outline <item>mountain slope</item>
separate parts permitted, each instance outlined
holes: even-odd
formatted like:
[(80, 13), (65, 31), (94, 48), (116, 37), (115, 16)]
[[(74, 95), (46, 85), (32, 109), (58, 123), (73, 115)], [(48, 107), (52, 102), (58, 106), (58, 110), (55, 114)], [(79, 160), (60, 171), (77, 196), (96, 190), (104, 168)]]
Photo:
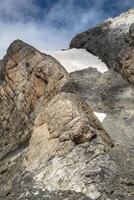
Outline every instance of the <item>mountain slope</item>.
[[(113, 26), (107, 22), (77, 37), (72, 41), (71, 46), (92, 50), (90, 54), (84, 49), (74, 49), (57, 52), (50, 52), (42, 53), (29, 45), (19, 40), (13, 42), (8, 49), (6, 55), (0, 63), (0, 70), (1, 74), (0, 79), (0, 200), (27, 200), (25, 199), (37, 200), (134, 200), (134, 136), (133, 131), (134, 111), (133, 102), (134, 98), (133, 77), (133, 25), (129, 26), (132, 21), (133, 9), (128, 12), (122, 15), (118, 18), (112, 20)], [(111, 69), (108, 69), (104, 63), (91, 53), (101, 57)], [(120, 26), (125, 19), (127, 17), (126, 25)], [(127, 33), (127, 44), (123, 35)], [(85, 46), (90, 41), (89, 49)], [(87, 34), (91, 39), (87, 42)], [(107, 41), (109, 41), (110, 46), (107, 46)], [(123, 27), (120, 35), (120, 27)], [(117, 64), (117, 57), (120, 58)], [(123, 42), (123, 48), (120, 46)], [(96, 117), (99, 116), (100, 120)]]
[[(7, 51), (6, 55), (2, 61), (4, 70), (4, 79), (0, 87), (1, 101), (1, 113), (0, 117), (1, 125), (0, 130), (1, 138), (0, 145), (1, 149), (0, 153), (1, 167), (0, 165), (1, 185), (0, 194), (2, 199), (10, 199), (13, 194), (14, 199), (25, 199), (27, 194), (31, 194), (33, 189), (26, 188), (27, 193), (24, 192), (26, 187), (23, 183), (23, 174), (31, 176), (29, 184), (31, 185), (33, 180), (35, 181), (34, 188), (37, 184), (37, 193), (45, 187), (45, 191), (57, 191), (64, 190), (69, 192), (74, 187), (74, 191), (82, 193), (89, 197), (95, 194), (90, 189), (91, 185), (87, 186), (85, 184), (86, 179), (81, 174), (81, 170), (85, 173), (86, 160), (83, 153), (91, 140), (91, 149), (95, 145), (96, 149), (99, 153), (97, 157), (101, 156), (101, 148), (104, 152), (109, 150), (113, 145), (113, 143), (107, 132), (104, 130), (102, 125), (96, 117), (88, 104), (80, 98), (78, 93), (73, 86), (73, 82), (65, 69), (52, 57), (41, 53), (37, 50), (21, 41), (18, 40), (12, 43)], [(14, 189), (14, 184), (17, 185), (16, 180), (16, 175), (20, 180), (20, 184), (22, 184), (23, 194), (19, 187)], [(81, 166), (81, 162), (83, 162), (83, 167), (79, 167), (77, 174), (75, 171), (76, 165)], [(96, 195), (100, 195), (95, 185), (93, 185)], [(70, 93), (70, 87), (67, 86), (72, 81), (72, 90)], [(73, 161), (71, 165), (71, 169), (68, 168), (68, 163)], [(79, 185), (78, 189), (75, 189), (78, 181), (79, 179)], [(70, 178), (66, 179), (68, 173), (70, 173)], [(71, 160), (75, 154), (76, 160)], [(6, 191), (9, 185), (9, 192)], [(81, 155), (81, 159), (79, 159), (80, 153)], [(65, 164), (65, 168), (61, 166)], [(62, 170), (59, 175), (59, 170)], [(74, 171), (76, 174), (74, 177)]]

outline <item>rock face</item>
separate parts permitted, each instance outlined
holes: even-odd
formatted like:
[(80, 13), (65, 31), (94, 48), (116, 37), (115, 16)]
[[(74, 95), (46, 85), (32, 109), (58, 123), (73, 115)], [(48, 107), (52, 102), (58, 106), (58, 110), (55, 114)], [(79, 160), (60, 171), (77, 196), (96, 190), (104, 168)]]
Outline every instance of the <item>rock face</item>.
[(130, 37), (132, 40), (133, 43), (134, 41), (134, 22), (130, 27), (129, 31), (130, 33)]
[(1, 110), (0, 121), (2, 122), (1, 127), (1, 138), (0, 145), (2, 148), (0, 154), (0, 158), (2, 158), (11, 151), (15, 150), (19, 145), (26, 144), (29, 139), (33, 122), (35, 117), (34, 110), (39, 98), (42, 96), (47, 100), (56, 93), (67, 79), (67, 72), (53, 59), (48, 56), (42, 54), (33, 48), (20, 41), (17, 41), (12, 44), (7, 51), (7, 55), (4, 57), (3, 62), (5, 76), (5, 80), (1, 86)]
[(80, 71), (78, 71), (71, 73), (72, 78), (74, 79), (77, 84), (79, 88), (79, 92), (81, 95), (89, 105), (91, 105), (93, 110), (99, 113), (105, 113), (106, 117), (103, 121), (102, 123), (104, 127), (108, 132), (112, 139), (116, 140), (116, 144), (119, 144), (124, 146), (130, 150), (131, 151), (133, 151), (134, 147), (133, 143), (134, 139), (133, 129), (134, 113), (133, 101), (134, 97), (134, 90), (133, 85), (130, 84), (130, 83), (123, 79), (121, 75), (116, 72), (112, 70), (106, 71), (108, 72), (102, 73), (98, 72), (97, 70), (92, 68), (88, 68)]
[[(94, 28), (79, 34), (74, 38), (72, 40), (70, 44), (70, 48), (83, 48), (97, 56), (99, 56), (107, 65), (110, 69), (115, 69), (115, 70), (120, 72), (120, 67), (118, 67), (117, 62), (118, 55), (122, 49), (126, 47), (129, 44), (125, 43), (128, 42), (130, 38), (129, 37), (129, 28), (132, 23), (134, 23), (134, 9), (132, 9), (127, 12), (120, 15), (120, 16), (113, 19), (109, 19), (103, 23)], [(133, 37), (133, 26), (131, 26), (130, 33), (131, 37)]]
[[(71, 79), (69, 75), (63, 67), (53, 58), (47, 55), (41, 53), (32, 47), (19, 40), (12, 43), (8, 49), (6, 55), (2, 61), (2, 65), (3, 77), (0, 88), (1, 100), (1, 113), (0, 117), (1, 125), (0, 157), (1, 163), (0, 170), (1, 182), (0, 180), (1, 188), (0, 195), (2, 199), (11, 199), (12, 197), (15, 199), (26, 199), (26, 194), (32, 191), (32, 189), (25, 194), (18, 188), (12, 188), (15, 183), (16, 177), (21, 176), (20, 180), (23, 180), (23, 174), (27, 173), (31, 173), (32, 179), (38, 185), (38, 189), (42, 190), (43, 188), (47, 191), (57, 191), (64, 190), (68, 191), (68, 195), (70, 195), (70, 190), (88, 195), (88, 198), (95, 195), (96, 197), (101, 195), (94, 184), (86, 186), (84, 177), (80, 172), (81, 167), (79, 167), (83, 161), (82, 169), (84, 174), (87, 160), (83, 157), (84, 150), (89, 145), (91, 140), (97, 146), (94, 154), (100, 155), (105, 153), (114, 146), (113, 142), (99, 121), (95, 116), (90, 106), (83, 101), (79, 96), (76, 85)], [(68, 171), (67, 169), (68, 162), (72, 162), (72, 168)], [(78, 163), (77, 179), (74, 175), (74, 171)], [(60, 176), (58, 169), (63, 168), (63, 171)], [(78, 180), (80, 180), (79, 187), (75, 190)], [(73, 175), (67, 180), (68, 172)], [(40, 173), (44, 174), (47, 173), (46, 179)], [(75, 161), (70, 160), (76, 155)], [(52, 174), (51, 173), (53, 170), (53, 178), (50, 178)], [(93, 144), (91, 142), (91, 148), (94, 148)], [(81, 154), (81, 160), (78, 159)], [(65, 170), (63, 166), (65, 162)], [(24, 181), (20, 181), (20, 185)], [(24, 186), (21, 187), (25, 190)], [(73, 177), (75, 178), (71, 181)]]
[(1, 85), (4, 79), (4, 73), (2, 61), (0, 59), (0, 85)]
[(128, 41), (126, 41), (128, 45), (129, 46), (123, 49), (122, 50), (118, 56), (118, 63), (119, 67), (121, 70), (121, 72), (122, 76), (132, 84), (134, 84), (134, 23), (130, 26), (129, 31), (127, 37), (128, 37)]
[[(111, 69), (117, 61), (117, 55), (112, 48), (110, 50), (111, 54), (103, 55), (98, 49), (98, 45), (105, 43), (104, 40), (112, 41), (113, 47), (120, 52), (123, 41), (124, 47), (118, 59), (118, 66), (114, 66), (120, 68), (120, 72), (129, 82), (125, 81), (121, 75), (113, 70), (108, 71), (103, 74), (91, 68), (69, 74), (54, 58), (37, 50), (29, 45), (19, 40), (13, 42), (8, 49), (6, 55), (0, 63), (0, 169), (0, 200), (23, 200), (28, 199), (35, 200), (78, 200), (134, 200), (134, 148), (133, 121), (134, 117), (133, 100), (134, 89), (130, 82), (133, 83), (133, 77), (131, 71), (133, 67), (133, 24), (130, 28), (129, 34), (125, 35), (128, 41), (125, 45), (122, 34), (128, 30), (128, 26), (123, 27), (119, 36), (116, 31), (110, 31), (110, 21), (88, 32), (91, 38), (89, 40), (93, 45), (86, 46), (92, 48), (92, 53), (102, 56)], [(77, 38), (72, 41), (71, 46), (76, 46), (85, 48), (88, 33), (82, 33), (85, 35), (82, 41)], [(94, 111), (107, 113), (107, 118), (101, 123), (95, 115)], [(120, 37), (120, 43), (116, 46), (116, 39)], [(109, 39), (112, 33), (114, 40)], [(125, 70), (127, 65), (130, 70)], [(129, 11), (133, 16), (133, 10)], [(126, 54), (130, 54), (129, 60)], [(102, 37), (104, 41), (100, 43)], [(126, 13), (122, 17), (126, 17)]]

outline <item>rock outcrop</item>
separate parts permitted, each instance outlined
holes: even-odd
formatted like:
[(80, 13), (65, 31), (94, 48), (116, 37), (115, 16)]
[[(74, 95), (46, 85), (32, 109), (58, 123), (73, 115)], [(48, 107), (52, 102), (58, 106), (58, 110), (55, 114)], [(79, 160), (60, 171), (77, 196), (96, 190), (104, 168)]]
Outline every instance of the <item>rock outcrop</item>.
[(16, 41), (11, 45), (7, 51), (7, 55), (3, 58), (3, 64), (5, 80), (1, 86), (1, 110), (0, 121), (2, 122), (1, 127), (1, 137), (0, 146), (2, 147), (0, 155), (0, 158), (4, 158), (9, 152), (14, 150), (21, 144), (26, 144), (30, 137), (32, 127), (35, 117), (34, 111), (37, 103), (39, 99), (43, 96), (46, 101), (50, 99), (54, 94), (58, 92), (62, 86), (67, 80), (68, 74), (54, 59), (44, 55), (39, 52), (33, 48), (20, 41)]
[[(70, 48), (83, 48), (97, 56), (101, 58), (107, 65), (110, 69), (114, 69), (119, 72), (121, 72), (120, 68), (117, 64), (118, 59), (118, 55), (121, 51), (122, 49), (127, 47), (128, 45), (128, 41), (130, 40), (129, 33), (129, 28), (132, 23), (134, 23), (134, 9), (132, 9), (125, 13), (124, 13), (117, 17), (113, 19), (109, 19), (104, 22), (104, 23), (100, 24), (94, 28), (84, 32), (77, 35), (72, 40), (70, 44)], [(130, 30), (130, 34), (133, 39), (133, 26), (131, 26)]]
[[(2, 67), (3, 77), (0, 88), (1, 102), (1, 112), (0, 119), (1, 123), (0, 132), (1, 137), (0, 144), (1, 149), (0, 153), (1, 167), (0, 165), (1, 187), (2, 185), (0, 193), (2, 199), (25, 199), (27, 194), (22, 194), (20, 188), (12, 189), (12, 184), (15, 185), (16, 176), (21, 176), (20, 180), (23, 180), (23, 174), (27, 173), (31, 173), (32, 179), (38, 186), (41, 190), (56, 191), (64, 190), (69, 192), (71, 190), (85, 194), (90, 200), (90, 196), (100, 196), (101, 194), (94, 185), (85, 186), (85, 181), (86, 181), (80, 171), (85, 170), (87, 160), (83, 156), (84, 151), (90, 144), (92, 149), (96, 148), (92, 156), (99, 156), (104, 154), (114, 146), (113, 142), (99, 121), (93, 113), (93, 110), (79, 96), (76, 85), (62, 66), (52, 57), (41, 53), (32, 47), (21, 41), (17, 40), (10, 45), (5, 56), (2, 61)], [(72, 169), (68, 169), (68, 163), (69, 161)], [(45, 175), (46, 172), (46, 178), (39, 174), (41, 173)], [(77, 186), (77, 181), (80, 181), (78, 189)], [(77, 167), (76, 176), (73, 175)], [(72, 173), (72, 176), (68, 177), (68, 173)], [(63, 172), (59, 173), (60, 167)], [(50, 178), (52, 175), (53, 170), (53, 178)], [(32, 190), (31, 191), (27, 191), (29, 194)], [(25, 186), (23, 185), (23, 191)]]
[(119, 68), (121, 69), (121, 73), (123, 77), (127, 80), (128, 80), (129, 83), (134, 84), (134, 23), (130, 26), (129, 31), (127, 35), (128, 40), (126, 41), (127, 45), (127, 47), (122, 49), (118, 56), (118, 60), (117, 58)]

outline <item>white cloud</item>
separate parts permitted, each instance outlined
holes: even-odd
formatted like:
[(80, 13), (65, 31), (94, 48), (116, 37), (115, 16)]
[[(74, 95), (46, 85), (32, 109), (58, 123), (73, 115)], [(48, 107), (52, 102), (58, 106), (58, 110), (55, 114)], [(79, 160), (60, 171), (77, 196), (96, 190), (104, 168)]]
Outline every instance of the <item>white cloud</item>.
[(0, 20), (0, 26), (3, 27), (0, 32), (0, 55), (2, 56), (4, 55), (6, 50), (11, 42), (16, 39), (20, 39), (32, 45), (41, 50), (42, 49), (59, 49), (63, 46), (67, 47), (67, 42), (69, 39), (67, 33), (63, 30), (59, 33), (57, 29), (47, 26), (40, 25), (30, 21), (31, 22), (25, 23), (16, 22), (14, 23), (6, 23), (6, 25), (2, 22)]
[(2, 20), (6, 19), (8, 17), (18, 21), (19, 20), (23, 21), (23, 20), (26, 16), (22, 15), (24, 14), (27, 15), (31, 14), (29, 15), (36, 14), (38, 11), (38, 7), (36, 5), (34, 0), (27, 0), (29, 1), (25, 0), (20, 1), (18, 0), (1, 0), (0, 5), (0, 17), (4, 18)]

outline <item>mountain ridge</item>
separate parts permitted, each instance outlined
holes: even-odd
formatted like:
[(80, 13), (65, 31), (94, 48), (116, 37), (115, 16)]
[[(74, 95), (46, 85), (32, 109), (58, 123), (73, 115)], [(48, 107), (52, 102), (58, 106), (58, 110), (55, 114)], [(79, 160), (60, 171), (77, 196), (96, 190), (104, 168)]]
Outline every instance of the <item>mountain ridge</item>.
[[(120, 37), (113, 31), (108, 35), (110, 25), (109, 21), (81, 34), (72, 40), (70, 46), (72, 48), (84, 48), (101, 58), (105, 61), (110, 70), (103, 72), (95, 70), (95, 63), (91, 63), (87, 69), (83, 69), (81, 64), (81, 70), (68, 73), (66, 65), (62, 66), (61, 61), (45, 53), (40, 52), (33, 47), (20, 40), (14, 41), (7, 50), (7, 53), (0, 63), (0, 172), (0, 200), (23, 200), (28, 199), (35, 200), (77, 200), (75, 199), (84, 200), (134, 200), (134, 194), (134, 136), (133, 132), (134, 112), (133, 101), (134, 97), (133, 78), (133, 63), (134, 59), (133, 55), (133, 43), (134, 33), (133, 24), (127, 27), (127, 32), (122, 32)], [(101, 113), (105, 113), (105, 119), (101, 121), (96, 117), (95, 112)], [(132, 9), (120, 17), (128, 15), (134, 14)], [(73, 50), (75, 56), (70, 62), (74, 63), (77, 50)], [(110, 42), (111, 48), (106, 48), (107, 40)], [(124, 33), (128, 40), (124, 40)], [(123, 42), (123, 49), (120, 48)], [(91, 43), (86, 45), (87, 41)], [(65, 63), (66, 59), (62, 57)], [(119, 41), (115, 41), (118, 37)], [(105, 44), (102, 48), (101, 44)]]
[[(134, 9), (131, 9), (127, 12), (126, 12), (115, 18), (106, 20), (105, 22), (98, 25), (94, 28), (88, 30), (75, 36), (72, 40), (70, 44), (70, 48), (83, 48), (97, 56), (104, 62), (105, 62), (110, 69), (113, 69), (121, 73), (123, 71), (120, 63), (120, 52), (124, 50), (130, 46), (130, 42), (132, 45), (133, 35), (133, 30), (134, 29), (129, 26), (134, 23), (133, 16), (134, 18)], [(126, 77), (125, 73), (122, 74)]]

